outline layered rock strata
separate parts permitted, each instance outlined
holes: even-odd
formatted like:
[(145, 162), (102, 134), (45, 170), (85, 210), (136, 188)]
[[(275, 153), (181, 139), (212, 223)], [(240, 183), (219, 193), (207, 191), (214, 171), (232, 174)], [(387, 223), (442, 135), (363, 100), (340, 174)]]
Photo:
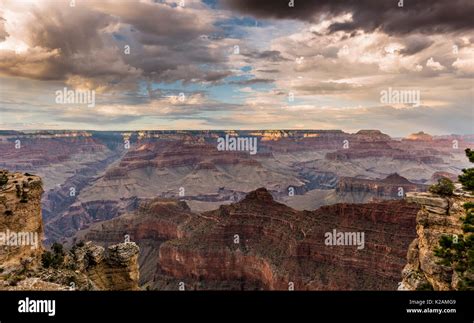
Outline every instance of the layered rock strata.
[(138, 262), (139, 247), (134, 242), (126, 242), (113, 245), (106, 249), (88, 242), (75, 245), (70, 251), (64, 249), (59, 245), (54, 245), (53, 252), (45, 251), (42, 242), (43, 236), (40, 200), (43, 192), (41, 178), (27, 173), (10, 173), (4, 170), (0, 174), (0, 290), (69, 290), (73, 289), (88, 290), (138, 290), (139, 273)]
[[(407, 262), (402, 272), (402, 280), (399, 285), (399, 290), (453, 290), (464, 289), (461, 282), (466, 281), (474, 281), (474, 274), (471, 268), (466, 269), (446, 263), (440, 255), (441, 240), (451, 241), (447, 244), (455, 249), (464, 247), (460, 244), (467, 244), (468, 239), (472, 241), (472, 232), (465, 231), (466, 209), (467, 203), (474, 203), (474, 195), (459, 189), (451, 196), (447, 197), (429, 193), (407, 193), (406, 201), (416, 203), (421, 206), (416, 218), (416, 228), (417, 236), (410, 245), (407, 255)], [(472, 249), (461, 252), (467, 253), (466, 257), (472, 257)]]
[[(181, 282), (188, 289), (243, 289), (286, 290), (290, 289), (309, 290), (385, 290), (396, 289), (408, 246), (415, 236), (415, 216), (419, 207), (404, 201), (388, 201), (364, 204), (340, 204), (325, 206), (313, 211), (298, 211), (276, 202), (266, 189), (261, 188), (248, 194), (241, 202), (222, 206), (216, 210), (199, 214), (190, 212), (184, 203), (159, 198), (142, 205), (140, 211), (98, 224), (85, 231), (78, 237), (104, 244), (113, 243), (127, 234), (140, 245), (143, 254), (140, 260), (142, 283), (150, 288), (169, 289), (178, 289)], [(362, 249), (355, 245), (326, 245), (326, 235), (335, 231), (341, 232), (364, 233), (365, 239)]]

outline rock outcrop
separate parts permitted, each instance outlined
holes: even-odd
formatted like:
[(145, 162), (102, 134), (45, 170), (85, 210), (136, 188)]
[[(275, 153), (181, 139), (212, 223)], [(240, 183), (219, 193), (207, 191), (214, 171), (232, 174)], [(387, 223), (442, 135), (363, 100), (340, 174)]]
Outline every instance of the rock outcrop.
[(162, 243), (166, 241), (182, 237), (183, 233), (180, 228), (181, 224), (186, 222), (190, 217), (199, 215), (191, 212), (189, 208), (185, 202), (178, 201), (164, 198), (153, 198), (155, 199), (140, 201), (137, 210), (134, 212), (117, 217), (108, 221), (97, 223), (89, 228), (78, 233), (75, 237), (76, 240), (90, 240), (100, 244), (106, 247), (114, 244), (128, 237), (140, 246), (139, 264), (140, 272), (140, 284), (143, 285), (152, 280), (157, 271), (158, 251)]
[[(363, 204), (339, 204), (322, 207), (313, 211), (298, 211), (275, 201), (266, 189), (262, 188), (251, 192), (241, 201), (230, 205), (222, 205), (216, 210), (199, 214), (191, 212), (184, 202), (157, 198), (141, 205), (140, 211), (97, 224), (77, 237), (105, 245), (115, 242), (126, 234), (140, 246), (141, 283), (152, 289), (178, 289), (181, 283), (187, 289), (242, 289), (287, 290), (292, 288), (302, 290), (392, 290), (396, 289), (408, 246), (415, 236), (415, 216), (418, 210), (418, 206), (400, 200)], [(345, 232), (363, 232), (365, 236), (364, 247), (359, 249), (354, 245), (325, 245), (325, 235), (334, 230)]]
[(357, 202), (366, 202), (370, 199), (376, 198), (383, 199), (402, 199), (407, 192), (422, 192), (427, 190), (428, 186), (426, 185), (413, 183), (396, 173), (395, 173), (388, 176), (384, 179), (375, 180), (350, 177), (340, 177), (335, 191), (340, 195), (351, 194)]
[(75, 154), (86, 153), (94, 153), (101, 152), (107, 149), (106, 147), (96, 140), (87, 132), (72, 132), (61, 134), (32, 134), (20, 133), (16, 135), (7, 137), (5, 141), (0, 141), (0, 148), (2, 152), (2, 158), (0, 161), (0, 167), (11, 170), (18, 171), (27, 169), (31, 171), (40, 167), (63, 163), (71, 159)]
[(134, 242), (126, 242), (113, 245), (106, 250), (102, 247), (94, 245), (90, 242), (77, 244), (69, 251), (63, 250), (62, 245), (53, 245), (53, 252), (45, 251), (42, 242), (43, 236), (40, 200), (43, 192), (41, 178), (27, 173), (10, 173), (6, 171), (0, 171), (0, 290), (68, 290), (72, 289), (87, 290), (134, 290), (139, 289), (138, 284), (139, 279), (138, 260), (139, 248)]
[(64, 267), (79, 270), (79, 275), (72, 276), (77, 288), (84, 290), (138, 290), (139, 274), (138, 265), (139, 246), (133, 242), (126, 242), (117, 244), (110, 246), (106, 249), (100, 246), (93, 245), (90, 241), (81, 246), (74, 248), (65, 261)]
[[(206, 281), (227, 281), (240, 282), (240, 288), (245, 289), (246, 283), (259, 289), (286, 290), (292, 286), (298, 290), (387, 290), (396, 288), (396, 281), (403, 264), (403, 257), (414, 233), (414, 224), (417, 207), (402, 201), (392, 201), (364, 204), (339, 204), (322, 207), (314, 211), (297, 211), (275, 201), (264, 188), (250, 193), (241, 202), (221, 207), (215, 211), (203, 213), (201, 217), (194, 217), (182, 227), (185, 232), (182, 238), (168, 241), (160, 247), (159, 261), (162, 270), (178, 278), (194, 280), (193, 288), (206, 287)], [(359, 249), (353, 245), (336, 246), (326, 245), (325, 238), (327, 233), (333, 231), (365, 233), (365, 248)]]
[[(474, 274), (471, 269), (467, 269), (459, 258), (455, 258), (455, 265), (443, 257), (447, 255), (451, 258), (459, 249), (461, 257), (472, 257), (472, 231), (466, 231), (466, 213), (474, 201), (474, 196), (458, 188), (452, 196), (447, 197), (429, 193), (407, 193), (406, 201), (416, 203), (421, 206), (416, 218), (416, 226), (417, 236), (410, 245), (407, 255), (407, 263), (402, 272), (402, 280), (399, 285), (400, 290), (447, 290), (470, 289), (465, 283), (474, 281)], [(443, 248), (450, 249), (447, 253)]]
[(407, 136), (406, 140), (413, 140), (428, 141), (432, 141), (433, 139), (433, 137), (432, 136), (428, 134), (423, 132), (424, 131), (419, 131), (421, 132), (410, 134), (412, 135)]
[(0, 264), (4, 267), (16, 268), (21, 266), (23, 262), (28, 261), (32, 267), (37, 266), (43, 249), (42, 245), (43, 229), (40, 200), (43, 192), (41, 178), (27, 173), (10, 173), (3, 169), (0, 173), (0, 204)]

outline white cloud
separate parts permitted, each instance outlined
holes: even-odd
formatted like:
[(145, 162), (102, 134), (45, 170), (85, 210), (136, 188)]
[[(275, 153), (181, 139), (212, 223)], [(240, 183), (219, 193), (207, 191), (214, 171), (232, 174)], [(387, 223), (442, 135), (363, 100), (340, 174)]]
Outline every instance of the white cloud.
[(436, 71), (440, 71), (445, 69), (445, 67), (438, 62), (434, 61), (433, 57), (431, 57), (427, 60), (426, 65), (426, 67), (432, 68), (431, 69)]

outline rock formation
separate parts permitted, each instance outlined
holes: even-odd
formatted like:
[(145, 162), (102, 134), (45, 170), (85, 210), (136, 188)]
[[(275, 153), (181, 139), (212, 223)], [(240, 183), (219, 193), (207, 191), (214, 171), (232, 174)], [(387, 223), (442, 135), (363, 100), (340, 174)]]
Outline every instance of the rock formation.
[[(163, 270), (175, 277), (184, 278), (192, 278), (199, 281), (213, 280), (242, 282), (241, 288), (245, 288), (245, 283), (264, 289), (286, 290), (293, 285), (295, 289), (310, 290), (331, 290), (394, 289), (405, 251), (414, 234), (414, 216), (417, 210), (416, 206), (401, 202), (393, 201), (361, 205), (353, 204), (339, 204), (322, 207), (314, 211), (296, 211), (282, 204), (275, 202), (270, 194), (263, 188), (248, 194), (243, 201), (227, 206), (221, 206), (218, 210), (204, 213), (199, 217), (193, 217), (183, 227), (185, 237), (165, 242), (160, 249), (160, 263)], [(365, 248), (360, 250), (353, 246), (325, 246), (325, 233), (335, 230), (347, 232), (364, 232), (366, 237)]]
[(405, 139), (409, 140), (413, 140), (428, 141), (432, 141), (433, 139), (433, 137), (432, 136), (428, 134), (423, 132), (424, 131), (419, 131), (421, 132), (411, 134)]
[[(473, 290), (474, 273), (472, 269), (473, 241), (472, 227), (466, 230), (469, 225), (469, 209), (473, 207), (474, 196), (458, 187), (453, 196), (441, 196), (430, 193), (408, 193), (406, 198), (407, 202), (414, 202), (421, 206), (416, 218), (416, 226), (417, 236), (410, 245), (407, 255), (407, 263), (402, 272), (402, 280), (399, 285), (399, 290), (449, 290), (468, 289)], [(455, 265), (448, 259), (443, 259), (446, 255), (454, 259)], [(468, 257), (466, 265), (464, 258)], [(461, 256), (457, 257), (458, 251)]]
[(430, 179), (430, 183), (437, 183), (439, 179), (443, 178), (447, 178), (454, 182), (457, 181), (459, 175), (448, 172), (444, 172), (438, 171), (440, 172), (435, 172)]
[(43, 233), (40, 202), (43, 191), (41, 178), (30, 174), (12, 173), (2, 170), (0, 174), (0, 290), (64, 290), (68, 289), (93, 290), (130, 290), (139, 289), (138, 284), (139, 279), (138, 260), (139, 248), (134, 242), (119, 243), (111, 246), (106, 250), (89, 242), (75, 245), (70, 251), (63, 250), (61, 245), (53, 245), (53, 252), (45, 251), (42, 242)]
[(42, 245), (43, 229), (40, 200), (43, 192), (41, 179), (30, 174), (12, 173), (2, 170), (0, 173), (0, 178), (4, 179), (0, 186), (0, 263), (4, 267), (20, 267), (24, 261), (29, 261), (33, 267), (38, 265), (38, 261), (43, 250)]
[[(61, 242), (96, 222), (108, 220), (129, 211), (126, 200), (160, 197), (184, 199), (195, 213), (212, 210), (223, 204), (228, 204), (242, 199), (245, 194), (260, 187), (266, 187), (279, 202), (302, 209), (314, 209), (325, 204), (363, 202), (372, 201), (373, 194), (369, 192), (353, 197), (341, 198), (334, 190), (340, 177), (376, 179), (395, 172), (415, 183), (427, 183), (435, 172), (451, 172), (455, 174), (467, 165), (458, 157), (473, 138), (468, 136), (453, 136), (433, 137), (432, 141), (395, 139), (377, 130), (362, 130), (352, 134), (337, 130), (262, 130), (258, 131), (181, 131), (97, 132), (54, 131), (26, 133), (8, 131), (0, 133), (0, 166), (37, 174), (42, 178), (44, 191), (42, 205), (45, 243)], [(247, 152), (217, 151), (217, 138), (227, 135), (258, 138), (258, 152), (253, 156)], [(290, 187), (294, 189), (294, 196), (289, 194)], [(130, 141), (124, 146), (124, 138)], [(16, 140), (20, 141), (17, 149)]]
[[(251, 192), (242, 201), (229, 205), (222, 205), (216, 210), (197, 214), (191, 212), (184, 202), (157, 198), (142, 204), (139, 211), (97, 224), (83, 232), (77, 238), (89, 240), (102, 244), (114, 243), (126, 234), (140, 245), (140, 249), (143, 253), (140, 257), (142, 284), (154, 289), (178, 289), (181, 282), (188, 289), (245, 289), (287, 290), (293, 288), (303, 290), (392, 290), (396, 288), (408, 246), (415, 236), (415, 216), (419, 207), (404, 201), (388, 201), (364, 204), (339, 204), (322, 207), (314, 211), (298, 211), (275, 201), (266, 189), (262, 188)], [(330, 246), (325, 244), (325, 234), (335, 229), (342, 232), (365, 232), (365, 247), (360, 249), (353, 245), (345, 246)]]
[(384, 179), (375, 180), (350, 177), (341, 177), (338, 182), (336, 191), (341, 198), (348, 194), (352, 195), (354, 202), (360, 202), (358, 203), (366, 202), (373, 198), (384, 199), (402, 199), (407, 192), (422, 192), (427, 190), (428, 186), (426, 185), (413, 183), (396, 173), (395, 173), (388, 176)]

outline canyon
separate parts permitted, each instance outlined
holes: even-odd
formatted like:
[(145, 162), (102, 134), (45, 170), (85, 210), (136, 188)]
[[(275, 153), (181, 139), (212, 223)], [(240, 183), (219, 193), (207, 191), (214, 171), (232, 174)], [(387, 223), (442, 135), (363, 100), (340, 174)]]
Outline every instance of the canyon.
[[(288, 286), (303, 290), (346, 290), (395, 289), (403, 267), (408, 246), (415, 236), (415, 217), (419, 207), (404, 201), (388, 201), (364, 204), (335, 204), (312, 211), (298, 211), (275, 201), (268, 190), (261, 188), (249, 193), (241, 201), (199, 214), (191, 212), (185, 202), (158, 198), (142, 203), (136, 212), (96, 224), (76, 235), (76, 239), (89, 241), (106, 246), (128, 236), (145, 252), (140, 256), (141, 284), (151, 289), (178, 289), (180, 281), (189, 289), (253, 289), (288, 290)], [(341, 231), (358, 231), (366, 233), (365, 248), (360, 250), (352, 246), (325, 246), (325, 233), (334, 229)], [(350, 278), (347, 271), (354, 273)]]
[[(81, 230), (96, 222), (110, 219), (133, 210), (138, 200), (159, 197), (184, 200), (194, 212), (210, 211), (220, 206), (241, 200), (247, 193), (260, 187), (266, 187), (276, 200), (299, 210), (312, 209), (339, 202), (361, 203), (382, 199), (403, 198), (394, 182), (391, 187), (383, 180), (395, 173), (412, 184), (402, 183), (403, 193), (423, 190), (423, 186), (435, 182), (438, 176), (454, 176), (467, 166), (461, 150), (470, 144), (472, 138), (468, 136), (434, 137), (416, 134), (405, 139), (393, 139), (377, 130), (363, 130), (352, 134), (337, 130), (311, 130), (305, 131), (275, 130), (271, 131), (149, 131), (121, 133), (117, 132), (73, 132), (7, 133), (1, 136), (0, 149), (7, 152), (0, 160), (0, 165), (26, 172), (34, 172), (44, 179), (46, 191), (42, 201), (46, 243), (65, 241)], [(258, 140), (258, 151), (254, 156), (246, 152), (217, 150), (218, 140), (227, 136), (253, 137)], [(23, 144), (19, 150), (14, 147), (18, 139)], [(451, 145), (454, 139), (457, 143), (456, 149)], [(45, 162), (38, 162), (44, 156)]]
[[(42, 212), (35, 228), (44, 244), (38, 254), (29, 256), (39, 266), (37, 257), (57, 241), (68, 247), (66, 263), (77, 263), (81, 274), (76, 277), (63, 268), (60, 275), (52, 269), (36, 271), (37, 276), (21, 280), (18, 286), (46, 286), (43, 278), (51, 279), (64, 287), (74, 278), (80, 289), (175, 289), (289, 290), (392, 290), (397, 288), (410, 246), (417, 236), (417, 217), (421, 209), (437, 211), (412, 200), (413, 194), (426, 194), (429, 185), (444, 177), (455, 179), (462, 169), (468, 166), (463, 150), (474, 143), (473, 136), (434, 136), (421, 132), (402, 138), (393, 138), (377, 130), (363, 130), (353, 133), (334, 130), (250, 130), (246, 131), (146, 131), (130, 132), (62, 131), (24, 132), (0, 131), (0, 167), (16, 171), (7, 174), (30, 174), (32, 187), (25, 188)], [(364, 248), (357, 250), (355, 246), (324, 245), (324, 234), (334, 232), (364, 232)], [(257, 152), (218, 150), (218, 138), (256, 138)], [(4, 212), (21, 212), (21, 208), (14, 210), (6, 203)], [(127, 259), (126, 263), (118, 261), (117, 251)], [(41, 181), (41, 192), (34, 187)], [(89, 283), (100, 278), (104, 283)]]

